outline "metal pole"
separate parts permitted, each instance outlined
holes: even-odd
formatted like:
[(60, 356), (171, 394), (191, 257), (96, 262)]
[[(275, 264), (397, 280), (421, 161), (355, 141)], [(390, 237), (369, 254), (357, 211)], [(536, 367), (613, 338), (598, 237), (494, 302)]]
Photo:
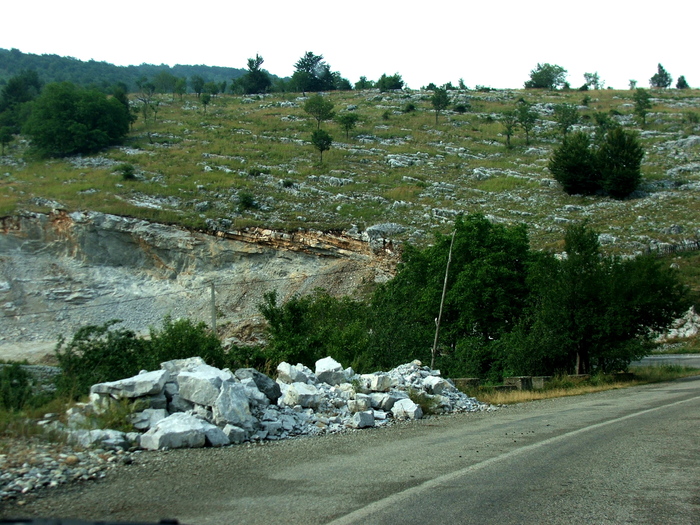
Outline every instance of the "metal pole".
[(437, 345), (440, 325), (446, 291), (448, 279), (448, 274), (452, 256), (452, 251), (456, 230), (454, 230), (452, 235), (446, 268), (443, 288), (438, 318), (436, 318), (436, 328), (434, 342), (431, 354), (431, 361), (430, 368), (433, 369), (437, 349)]

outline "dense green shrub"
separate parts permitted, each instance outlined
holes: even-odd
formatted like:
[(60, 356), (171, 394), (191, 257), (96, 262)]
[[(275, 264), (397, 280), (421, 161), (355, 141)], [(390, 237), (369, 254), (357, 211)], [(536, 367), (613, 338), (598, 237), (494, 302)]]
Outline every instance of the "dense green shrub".
[[(568, 194), (592, 194), (602, 189), (615, 198), (624, 198), (637, 189), (641, 181), (641, 164), (644, 152), (636, 134), (625, 130), (618, 126), (613, 126), (602, 118), (598, 118), (600, 131), (597, 135), (597, 144), (592, 144), (588, 135), (582, 132), (577, 132), (563, 138), (562, 143), (553, 153), (548, 166), (550, 171)], [(599, 139), (606, 126), (609, 130)]]
[(63, 338), (59, 340), (55, 352), (62, 373), (57, 380), (58, 393), (77, 397), (88, 392), (93, 384), (120, 379), (133, 376), (140, 371), (140, 363), (146, 347), (146, 342), (130, 330), (111, 328), (121, 321), (113, 320), (99, 326), (88, 326), (80, 328), (73, 336), (70, 342), (66, 344)]
[(150, 328), (150, 339), (140, 338), (131, 330), (112, 328), (121, 321), (112, 320), (100, 326), (89, 326), (79, 329), (68, 344), (61, 338), (56, 349), (56, 356), (62, 371), (57, 383), (59, 393), (76, 397), (87, 393), (93, 384), (126, 378), (137, 374), (144, 369), (151, 370), (158, 369), (161, 362), (177, 359), (199, 356), (212, 366), (222, 367), (226, 366), (226, 357), (219, 340), (202, 322), (194, 324), (190, 319), (173, 320), (166, 316), (161, 329)]
[(21, 410), (33, 396), (31, 375), (17, 363), (13, 363), (0, 368), (0, 407), (6, 410)]
[(161, 329), (150, 328), (150, 340), (146, 346), (146, 350), (141, 361), (141, 367), (150, 370), (159, 368), (160, 363), (171, 360), (199, 356), (212, 366), (223, 368), (226, 363), (226, 357), (219, 339), (207, 326), (204, 322), (195, 323), (189, 319), (182, 319), (174, 320), (168, 315), (164, 320)]
[(108, 98), (102, 92), (82, 89), (70, 83), (65, 82), (46, 86), (39, 97), (33, 102), (31, 114), (24, 127), (24, 131), (31, 139), (32, 146), (40, 155), (50, 157), (59, 157), (79, 153), (89, 153), (97, 151), (107, 146), (120, 143), (129, 131), (130, 119), (129, 111), (115, 98)]

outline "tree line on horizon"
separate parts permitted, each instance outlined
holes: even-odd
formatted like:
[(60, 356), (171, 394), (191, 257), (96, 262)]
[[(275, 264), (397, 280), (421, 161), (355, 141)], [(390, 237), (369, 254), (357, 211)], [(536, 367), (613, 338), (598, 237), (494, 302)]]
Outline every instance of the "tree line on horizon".
[[(375, 81), (363, 76), (353, 84), (337, 71), (333, 71), (322, 55), (307, 52), (294, 64), (296, 72), (290, 77), (280, 77), (261, 68), (264, 58), (258, 55), (248, 60), (246, 68), (178, 64), (174, 66), (148, 64), (117, 66), (106, 62), (86, 61), (50, 54), (39, 55), (24, 53), (15, 48), (8, 50), (0, 48), (0, 87), (6, 84), (10, 78), (24, 71), (37, 71), (46, 83), (66, 81), (110, 94), (115, 85), (120, 84), (128, 92), (135, 92), (144, 81), (154, 83), (157, 91), (163, 93), (174, 93), (174, 85), (184, 80), (186, 92), (197, 93), (196, 86), (200, 79), (210, 87), (216, 85), (217, 93), (256, 94), (271, 92), (307, 92), (377, 88), (381, 91), (406, 88), (400, 74), (389, 75), (385, 74)], [(556, 64), (538, 63), (522, 86), (527, 89), (573, 89), (566, 80), (567, 70)], [(673, 77), (658, 63), (658, 71), (648, 80), (651, 88), (671, 88)], [(605, 84), (596, 73), (584, 73), (584, 83), (578, 90), (603, 89)], [(448, 90), (468, 89), (461, 78), (456, 86), (449, 82), (439, 86), (431, 82), (421, 89), (432, 90), (438, 87)], [(675, 85), (676, 89), (686, 89), (690, 87), (684, 75), (680, 75)], [(473, 88), (478, 91), (487, 91), (493, 88), (478, 85)], [(630, 79), (629, 90), (637, 87), (637, 81)]]

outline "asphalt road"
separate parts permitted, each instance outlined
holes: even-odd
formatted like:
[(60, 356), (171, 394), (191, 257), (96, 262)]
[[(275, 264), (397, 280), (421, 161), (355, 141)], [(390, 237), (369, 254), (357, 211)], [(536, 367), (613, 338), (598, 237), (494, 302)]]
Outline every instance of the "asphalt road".
[(134, 464), (117, 470), (104, 481), (48, 491), (23, 506), (3, 510), (0, 516), (34, 516), (129, 521), (174, 518), (191, 525), (247, 523), (322, 524), (540, 523), (555, 524), (573, 523), (700, 524), (700, 376), (674, 382), (519, 405), (494, 412), (436, 418), (387, 428), (263, 445), (140, 454)]

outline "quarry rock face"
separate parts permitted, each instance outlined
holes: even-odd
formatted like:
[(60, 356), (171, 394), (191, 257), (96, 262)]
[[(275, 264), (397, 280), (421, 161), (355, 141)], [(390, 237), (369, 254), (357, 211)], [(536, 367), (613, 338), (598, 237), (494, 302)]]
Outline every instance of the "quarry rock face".
[(250, 441), (275, 440), (297, 436), (361, 429), (385, 425), (393, 421), (419, 419), (424, 416), (423, 409), (410, 398), (426, 400), (437, 413), (489, 410), (493, 408), (461, 393), (437, 371), (423, 366), (418, 360), (386, 372), (357, 375), (330, 357), (318, 361), (315, 373), (303, 365), (279, 364), (277, 381), (254, 369), (223, 370), (207, 365), (200, 357), (162, 362), (160, 370), (145, 372), (131, 378), (93, 385), (89, 403), (71, 409), (69, 420), (84, 426), (90, 415), (110, 409), (120, 400), (127, 400), (139, 409), (128, 417), (134, 428), (142, 432), (128, 434), (109, 429), (79, 430), (64, 429), (72, 440), (84, 446), (95, 444), (105, 448), (127, 448), (136, 445), (146, 449), (222, 446)]

